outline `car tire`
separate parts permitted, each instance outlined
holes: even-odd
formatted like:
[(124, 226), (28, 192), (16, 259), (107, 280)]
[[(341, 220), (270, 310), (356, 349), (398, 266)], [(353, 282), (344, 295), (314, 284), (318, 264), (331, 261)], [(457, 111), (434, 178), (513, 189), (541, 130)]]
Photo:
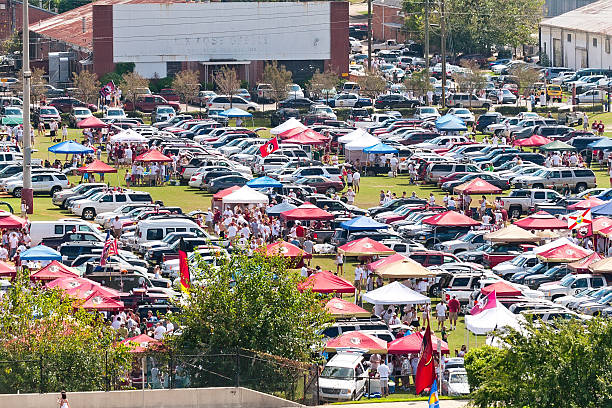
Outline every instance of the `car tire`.
[(247, 112), (251, 113), (254, 112), (255, 112), (255, 108), (251, 107), (249, 107), (248, 109), (247, 107)]
[(333, 187), (328, 187), (330, 188), (326, 189), (326, 194), (330, 194), (331, 195), (335, 193), (336, 193), (336, 189)]
[(55, 193), (56, 193), (62, 190), (63, 189), (59, 186), (54, 186), (50, 191), (50, 196), (53, 197)]
[(17, 198), (21, 198), (22, 196), (22, 188), (18, 187), (13, 190), (12, 195)]
[(92, 220), (95, 218), (96, 212), (94, 208), (88, 207), (89, 208), (85, 208), (82, 213), (82, 218), (86, 220)]
[(581, 193), (587, 189), (587, 185), (584, 183), (578, 183), (575, 189), (576, 193)]
[(441, 288), (439, 283), (436, 283), (430, 287), (428, 293), (430, 297), (440, 297), (441, 292)]
[(522, 214), (522, 207), (512, 206), (509, 209), (509, 216), (512, 218), (519, 218)]

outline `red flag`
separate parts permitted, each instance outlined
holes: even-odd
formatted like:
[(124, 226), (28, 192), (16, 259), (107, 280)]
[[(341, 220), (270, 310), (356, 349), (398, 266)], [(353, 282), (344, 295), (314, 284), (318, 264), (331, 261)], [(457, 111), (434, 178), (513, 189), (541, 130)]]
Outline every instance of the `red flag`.
[(490, 309), (497, 307), (496, 292), (492, 291), (486, 296), (479, 300), (475, 305), (470, 311), (471, 315), (475, 315), (485, 310)]
[(279, 149), (278, 142), (277, 138), (273, 138), (268, 142), (260, 147), (260, 152), (262, 157), (265, 157)]
[(179, 244), (179, 252), (178, 250), (179, 258), (179, 270), (180, 280), (181, 286), (183, 290), (188, 290), (190, 287), (190, 275), (188, 262), (186, 250), (185, 252), (184, 247), (184, 243), (182, 237)]
[(424, 389), (431, 387), (436, 378), (435, 366), (431, 331), (428, 319), (426, 330), (423, 337), (419, 360), (417, 368), (415, 384), (416, 392), (417, 395), (421, 393)]

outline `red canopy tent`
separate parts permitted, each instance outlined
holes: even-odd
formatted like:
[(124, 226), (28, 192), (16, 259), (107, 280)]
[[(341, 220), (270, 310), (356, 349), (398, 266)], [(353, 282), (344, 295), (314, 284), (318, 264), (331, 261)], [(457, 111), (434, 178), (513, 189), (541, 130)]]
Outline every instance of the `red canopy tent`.
[(537, 254), (538, 258), (547, 262), (570, 262), (579, 260), (586, 257), (592, 252), (573, 244), (564, 244), (557, 247), (541, 252)]
[(454, 188), (455, 193), (461, 193), (469, 195), (476, 194), (492, 194), (501, 193), (502, 189), (478, 177)]
[(552, 142), (553, 141), (545, 137), (537, 135), (534, 135), (530, 137), (525, 139), (521, 139), (514, 142), (514, 145), (518, 146), (527, 147), (537, 147), (545, 145)]
[(298, 126), (298, 127), (284, 131), (276, 136), (282, 140), (284, 140), (290, 138), (299, 134), (310, 128), (306, 128)]
[(513, 286), (512, 286), (507, 283), (501, 281), (487, 286), (481, 289), (481, 293), (484, 295), (487, 295), (495, 290), (497, 297), (512, 297), (521, 296), (522, 292)]
[(591, 228), (593, 233), (595, 233), (611, 227), (612, 227), (612, 219), (609, 218), (604, 216), (600, 216), (592, 219)]
[(577, 273), (589, 273), (588, 269), (589, 265), (602, 259), (604, 259), (597, 252), (593, 252), (592, 254), (584, 258), (574, 262), (568, 264), (567, 267)]
[(71, 297), (79, 299), (87, 299), (95, 291), (108, 297), (117, 298), (120, 296), (120, 292), (113, 289), (104, 287), (97, 283), (89, 279), (78, 277), (69, 277), (65, 278), (60, 278), (50, 282), (45, 285), (48, 289), (55, 288), (62, 289)]
[(26, 224), (26, 220), (18, 216), (5, 211), (0, 212), (0, 228), (7, 229), (21, 229)]
[(306, 202), (296, 208), (280, 213), (281, 218), (288, 220), (334, 220), (334, 215), (326, 211), (321, 209), (310, 203)]
[(77, 169), (78, 173), (116, 173), (117, 169), (99, 160), (94, 160), (93, 162), (86, 165)]
[(306, 252), (297, 246), (285, 241), (277, 241), (266, 246), (265, 249), (261, 248), (260, 252), (263, 252), (267, 256), (273, 256), (280, 255), (284, 257), (295, 258), (312, 258), (312, 255)]
[(514, 225), (518, 226), (524, 229), (530, 230), (559, 229), (568, 229), (568, 223), (563, 221), (544, 211), (540, 211), (536, 213), (515, 222)]
[(327, 143), (330, 139), (311, 129), (306, 129), (301, 132), (284, 140), (284, 142), (289, 143), (301, 144), (306, 145), (318, 145)]
[(110, 126), (109, 125), (105, 123), (98, 118), (94, 116), (90, 116), (90, 117), (84, 119), (78, 122), (77, 125), (78, 128), (107, 128)]
[(402, 262), (408, 258), (401, 254), (395, 254), (390, 256), (389, 256), (370, 263), (366, 265), (371, 271), (375, 271), (379, 268), (398, 262)]
[(95, 289), (90, 295), (83, 303), (77, 306), (84, 309), (92, 310), (105, 311), (119, 311), (124, 309), (125, 307), (123, 302), (106, 294), (102, 287), (100, 287)]
[(326, 351), (334, 352), (339, 348), (358, 348), (367, 350), (371, 354), (377, 353), (380, 354), (387, 354), (387, 342), (376, 337), (359, 331), (353, 331), (341, 335), (328, 341), (325, 348)]
[(346, 300), (339, 298), (335, 297), (326, 302), (325, 308), (332, 316), (337, 317), (370, 317), (372, 314), (368, 311), (353, 303)]
[(566, 208), (569, 210), (585, 210), (605, 203), (606, 202), (596, 197), (593, 196), (588, 198), (577, 203), (571, 205)]
[(213, 195), (211, 203), (212, 207), (222, 208), (222, 199), (226, 196), (240, 189), (242, 187), (238, 186), (234, 186), (221, 190)]
[[(388, 354), (402, 354), (419, 353), (421, 350), (423, 339), (423, 334), (417, 332), (406, 336), (398, 338), (388, 343)], [(436, 352), (438, 341), (440, 342), (441, 347), (441, 351), (444, 355), (450, 353), (447, 343), (432, 335), (432, 341), (433, 347)]]
[(338, 252), (342, 253), (346, 256), (362, 256), (385, 255), (390, 255), (395, 254), (395, 251), (383, 244), (370, 238), (367, 237), (352, 241), (339, 247)]
[(151, 346), (161, 345), (161, 342), (145, 334), (141, 334), (141, 335), (125, 339), (121, 343), (129, 346), (130, 348), (129, 353), (140, 353), (144, 352)]
[(310, 276), (304, 281), (298, 284), (298, 290), (303, 291), (310, 288), (313, 292), (322, 293), (355, 293), (355, 287), (348, 281), (327, 271), (321, 271)]
[(43, 268), (31, 274), (30, 276), (30, 280), (51, 281), (61, 278), (79, 277), (79, 271), (54, 260), (50, 264)]
[(436, 214), (423, 220), (422, 219), (422, 223), (430, 225), (439, 226), (477, 226), (481, 223), (465, 215), (459, 213), (455, 211), (450, 210), (445, 212)]
[(154, 149), (152, 149), (138, 156), (133, 160), (135, 161), (148, 162), (172, 162), (172, 159), (166, 156), (160, 152)]
[(7, 277), (11, 279), (15, 278), (16, 274), (16, 268), (13, 266), (3, 261), (0, 261), (0, 277)]

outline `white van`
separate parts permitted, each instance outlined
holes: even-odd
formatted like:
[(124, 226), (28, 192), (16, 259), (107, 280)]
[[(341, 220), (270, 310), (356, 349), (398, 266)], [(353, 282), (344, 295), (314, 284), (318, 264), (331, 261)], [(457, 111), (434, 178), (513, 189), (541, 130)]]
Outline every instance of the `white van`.
[(90, 232), (98, 234), (102, 237), (104, 237), (100, 230), (99, 226), (94, 223), (74, 218), (66, 218), (52, 221), (31, 221), (30, 234), (32, 241), (32, 247), (40, 244), (43, 238), (52, 237), (61, 237), (65, 234), (73, 231), (74, 230), (81, 232)]
[(133, 248), (137, 248), (141, 244), (149, 241), (162, 240), (167, 234), (175, 232), (192, 232), (198, 236), (202, 236), (206, 235), (202, 229), (192, 220), (184, 218), (163, 218), (159, 219), (143, 220), (138, 223), (134, 233), (134, 243), (128, 242)]

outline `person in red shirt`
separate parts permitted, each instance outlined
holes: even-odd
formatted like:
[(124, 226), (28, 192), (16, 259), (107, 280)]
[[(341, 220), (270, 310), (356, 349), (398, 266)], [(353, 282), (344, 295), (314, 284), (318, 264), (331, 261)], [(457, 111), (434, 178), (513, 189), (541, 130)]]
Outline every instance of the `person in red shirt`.
[(460, 307), (460, 303), (456, 298), (456, 296), (454, 296), (449, 300), (448, 305), (449, 315), (450, 325), (450, 329), (452, 330), (456, 329), (458, 314)]
[(296, 235), (301, 245), (302, 244), (303, 245), (305, 238), (305, 230), (303, 226), (302, 226), (300, 222), (297, 222), (296, 229)]

